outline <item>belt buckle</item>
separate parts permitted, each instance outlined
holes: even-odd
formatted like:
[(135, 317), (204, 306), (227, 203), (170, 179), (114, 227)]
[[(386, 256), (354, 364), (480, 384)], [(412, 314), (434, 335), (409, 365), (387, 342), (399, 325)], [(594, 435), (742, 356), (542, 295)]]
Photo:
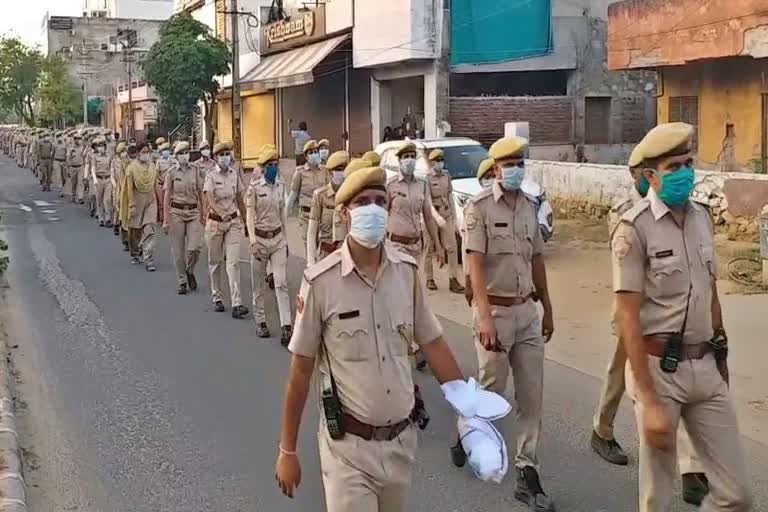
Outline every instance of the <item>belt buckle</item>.
[(392, 430), (392, 426), (388, 427), (372, 427), (372, 434), (371, 439), (377, 441), (389, 441)]

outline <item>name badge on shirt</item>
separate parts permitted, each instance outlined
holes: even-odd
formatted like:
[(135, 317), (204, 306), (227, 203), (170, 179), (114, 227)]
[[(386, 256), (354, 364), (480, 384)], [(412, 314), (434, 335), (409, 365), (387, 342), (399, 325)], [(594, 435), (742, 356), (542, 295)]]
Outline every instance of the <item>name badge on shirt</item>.
[(360, 311), (358, 310), (354, 310), (356, 311), (352, 311), (341, 313), (339, 315), (339, 319), (342, 320), (350, 319), (355, 318), (360, 316)]
[(674, 255), (674, 251), (670, 249), (671, 250), (668, 250), (660, 251), (655, 254), (655, 258), (666, 258)]

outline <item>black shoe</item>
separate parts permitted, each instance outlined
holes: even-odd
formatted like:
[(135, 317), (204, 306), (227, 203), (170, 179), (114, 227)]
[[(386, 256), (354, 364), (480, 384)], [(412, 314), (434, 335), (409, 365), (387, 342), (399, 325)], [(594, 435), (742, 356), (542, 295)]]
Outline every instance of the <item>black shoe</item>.
[(457, 440), (456, 444), (450, 447), (450, 454), (452, 462), (456, 467), (461, 468), (466, 464), (467, 457), (462, 444), (460, 437)]
[(197, 290), (198, 286), (194, 273), (188, 272), (187, 275), (189, 289), (193, 291)]
[(113, 224), (112, 221), (107, 220), (104, 224), (106, 228), (113, 228)]
[(177, 291), (178, 295), (186, 295), (187, 293), (187, 285), (185, 284), (181, 284), (178, 289)]
[(99, 221), (99, 227), (105, 227), (105, 223), (103, 221)]
[(270, 337), (270, 333), (267, 324), (262, 322), (257, 325), (257, 336), (261, 338), (268, 338)]
[(616, 440), (606, 440), (601, 437), (593, 430), (591, 438), (591, 445), (594, 451), (602, 458), (611, 464), (620, 465), (628, 465), (628, 457)]
[(427, 363), (420, 351), (415, 354), (416, 364), (416, 369), (419, 371), (423, 371), (426, 369)]
[(449, 284), (449, 288), (451, 292), (459, 294), (463, 294), (465, 291), (465, 287), (460, 284), (455, 278), (450, 278)]
[(281, 327), (281, 345), (287, 348), (289, 344), (290, 340), (292, 336), (292, 325), (286, 325)]
[(111, 227), (113, 227), (113, 233), (115, 236), (119, 236), (120, 234), (120, 228), (119, 224), (115, 224)]
[(130, 248), (127, 242), (123, 242), (123, 251), (127, 252), (131, 249)]
[(702, 504), (703, 500), (709, 492), (708, 479), (704, 473), (688, 473), (682, 475), (683, 491), (683, 499), (686, 503), (698, 506)]
[(214, 305), (214, 311), (217, 312), (223, 312), (225, 311), (225, 307), (222, 301), (216, 301)]
[(78, 204), (82, 205), (86, 202), (83, 199), (79, 199), (78, 202)]
[(137, 257), (132, 257), (130, 261), (131, 264), (137, 264), (141, 263), (140, 259)]
[(266, 283), (267, 281), (268, 287), (272, 290), (274, 290), (274, 278), (273, 274), (269, 274), (266, 278)]
[(434, 279), (428, 279), (426, 282), (426, 288), (429, 290), (433, 291), (438, 290), (438, 288)]
[(515, 498), (522, 502), (527, 504), (530, 512), (555, 512), (554, 502), (543, 492), (537, 471), (531, 466), (527, 466), (518, 470), (517, 479), (517, 486), (514, 494)]
[(249, 311), (247, 307), (241, 305), (239, 306), (234, 306), (232, 309), (232, 318), (239, 319), (240, 319), (247, 315)]
[(153, 263), (152, 265), (151, 263), (146, 265), (146, 270), (149, 272), (155, 272), (156, 270), (156, 268)]

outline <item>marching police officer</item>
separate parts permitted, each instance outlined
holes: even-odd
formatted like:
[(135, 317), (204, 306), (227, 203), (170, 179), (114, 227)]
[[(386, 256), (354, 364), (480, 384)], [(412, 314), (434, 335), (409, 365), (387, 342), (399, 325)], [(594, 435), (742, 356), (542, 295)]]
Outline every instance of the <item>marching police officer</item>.
[(97, 214), (99, 221), (99, 226), (110, 228), (113, 226), (112, 221), (112, 191), (110, 161), (111, 159), (107, 154), (106, 149), (107, 141), (102, 135), (94, 139), (93, 144), (95, 151), (91, 154), (88, 165), (91, 174), (90, 177), (94, 186)]
[(246, 214), (250, 244), (250, 255), (254, 317), (257, 327), (257, 335), (262, 338), (270, 337), (264, 310), (264, 290), (266, 286), (267, 264), (271, 266), (281, 326), (281, 344), (287, 348), (292, 332), (291, 309), (287, 283), (287, 261), (288, 257), (287, 236), (287, 222), (285, 217), (284, 186), (279, 177), (278, 154), (273, 147), (263, 149), (256, 161), (262, 170), (262, 175), (253, 179), (250, 184), (246, 196)]
[[(429, 152), (428, 159), (430, 170), (426, 176), (432, 204), (438, 214), (443, 220), (443, 224), (438, 226), (438, 232), (440, 240), (440, 244), (446, 252), (450, 272), (449, 285), (450, 291), (454, 293), (464, 293), (464, 288), (458, 280), (460, 276), (458, 262), (455, 219), (456, 219), (451, 176), (444, 167), (444, 152), (438, 148)], [(436, 290), (437, 286), (434, 280), (433, 261), (437, 256), (434, 251), (435, 244), (430, 239), (429, 248), (425, 261), (425, 271), (427, 282), (427, 289)]]
[(321, 166), (321, 162), (317, 142), (312, 140), (305, 142), (303, 151), (307, 164), (296, 168), (291, 184), (290, 194), (286, 206), (287, 210), (292, 208), (297, 199), (299, 206), (299, 227), (302, 237), (303, 245), (306, 251), (307, 230), (312, 198), (315, 190), (327, 184), (329, 180), (328, 170)]
[(330, 156), (330, 141), (327, 139), (320, 139), (317, 144), (318, 148), (318, 153), (320, 157), (320, 165), (327, 168), (327, 162)]
[(691, 152), (692, 126), (680, 123), (657, 126), (652, 137), (641, 142), (637, 158), (650, 185), (646, 198), (639, 201), (623, 215), (612, 237), (612, 255), (618, 331), (626, 350), (632, 375), (626, 386), (634, 398), (640, 441), (639, 512), (666, 511), (670, 505), (676, 468), (675, 434), (680, 420), (684, 423), (708, 480), (709, 492), (700, 506), (703, 511), (745, 511), (751, 509), (751, 494), (745, 468), (735, 412), (728, 392), (727, 373), (727, 341), (717, 291), (713, 228), (706, 208), (690, 200), (694, 179)]
[(417, 445), (417, 433), (410, 418), (415, 404), (412, 373), (409, 363), (409, 347), (419, 344), (439, 383), (461, 379), (461, 373), (451, 352), (443, 339), (441, 326), (429, 306), (418, 273), (417, 261), (385, 242), (386, 208), (385, 171), (376, 166), (355, 171), (347, 177), (336, 194), (336, 204), (345, 206), (351, 220), (349, 235), (341, 248), (306, 270), (297, 302), (296, 328), (288, 349), (293, 353), (289, 374), (275, 476), (283, 493), (291, 497), (301, 477), (297, 450), (298, 431), (316, 360), (321, 374), (320, 385), (321, 402), (324, 406), (318, 434), (319, 449), (327, 510), (334, 512), (396, 512), (404, 510), (406, 494), (411, 484)]
[(158, 171), (158, 177), (162, 184), (165, 182), (165, 176), (168, 170), (172, 164), (170, 143), (165, 142), (160, 144), (158, 148), (158, 155), (156, 159), (156, 164)]
[(164, 185), (164, 218), (163, 227), (170, 240), (170, 247), (174, 265), (177, 275), (177, 293), (184, 296), (188, 290), (194, 291), (198, 287), (194, 270), (198, 260), (202, 246), (204, 218), (203, 213), (203, 187), (205, 179), (198, 167), (190, 164), (189, 159), (190, 144), (183, 141), (176, 144), (174, 150), (175, 158), (173, 164), (166, 173)]
[[(552, 306), (549, 297), (543, 253), (544, 242), (539, 229), (535, 206), (521, 190), (525, 169), (526, 140), (518, 137), (501, 138), (491, 146), (489, 153), (496, 165), (496, 181), (471, 199), (465, 214), (466, 237), (465, 242), (473, 291), (473, 318), (480, 384), (487, 389), (502, 394), (505, 390), (511, 365), (517, 402), (517, 451), (514, 462), (517, 472), (516, 498), (527, 504), (532, 512), (553, 511), (554, 503), (544, 492), (538, 474), (538, 447), (541, 430), (545, 344), (553, 334)], [(533, 299), (535, 293), (544, 308), (542, 320)], [(454, 455), (454, 462), (463, 465), (463, 459)]]
[(42, 191), (50, 191), (53, 169), (54, 147), (50, 132), (46, 131), (41, 134), (40, 139), (37, 144), (37, 153), (36, 157), (38, 164), (42, 187)]
[(76, 132), (73, 138), (73, 143), (68, 152), (67, 159), (68, 180), (69, 186), (68, 190), (70, 194), (72, 203), (79, 201), (81, 205), (83, 202), (80, 183), (83, 165), (84, 165), (84, 148), (82, 142), (82, 133)]
[(367, 151), (367, 152), (363, 154), (362, 159), (367, 161), (373, 166), (379, 166), (381, 159), (379, 155), (374, 151)]
[(238, 319), (247, 315), (249, 311), (242, 303), (240, 288), (240, 270), (239, 259), (240, 241), (244, 231), (243, 220), (245, 216), (244, 192), (242, 182), (237, 171), (232, 168), (233, 161), (232, 142), (223, 142), (215, 145), (213, 151), (217, 164), (206, 176), (204, 187), (206, 214), (205, 238), (208, 248), (209, 273), (214, 311), (225, 312), (220, 285), (224, 263), (229, 282), (232, 311), (232, 317)]
[(65, 133), (59, 132), (56, 137), (54, 148), (54, 156), (53, 167), (55, 175), (60, 182), (61, 189), (59, 197), (64, 197), (68, 173), (66, 163), (67, 150), (65, 140), (64, 141)]
[(125, 185), (122, 191), (126, 204), (127, 216), (124, 220), (129, 229), (129, 240), (131, 260), (131, 264), (140, 264), (140, 253), (147, 272), (155, 272), (154, 258), (157, 224), (159, 220), (159, 203), (161, 199), (161, 192), (157, 176), (157, 170), (151, 159), (150, 147), (141, 142), (134, 149), (138, 154), (138, 158), (129, 163), (126, 170)]

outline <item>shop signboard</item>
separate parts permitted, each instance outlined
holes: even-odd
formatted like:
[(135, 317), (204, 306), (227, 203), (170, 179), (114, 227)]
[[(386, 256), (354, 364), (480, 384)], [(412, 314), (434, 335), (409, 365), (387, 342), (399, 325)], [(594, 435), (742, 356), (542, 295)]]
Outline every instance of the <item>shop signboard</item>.
[(261, 31), (260, 42), (260, 54), (265, 55), (296, 47), (303, 46), (309, 43), (324, 39), (326, 35), (325, 10), (324, 5), (317, 8), (300, 11), (290, 17), (264, 26)]

